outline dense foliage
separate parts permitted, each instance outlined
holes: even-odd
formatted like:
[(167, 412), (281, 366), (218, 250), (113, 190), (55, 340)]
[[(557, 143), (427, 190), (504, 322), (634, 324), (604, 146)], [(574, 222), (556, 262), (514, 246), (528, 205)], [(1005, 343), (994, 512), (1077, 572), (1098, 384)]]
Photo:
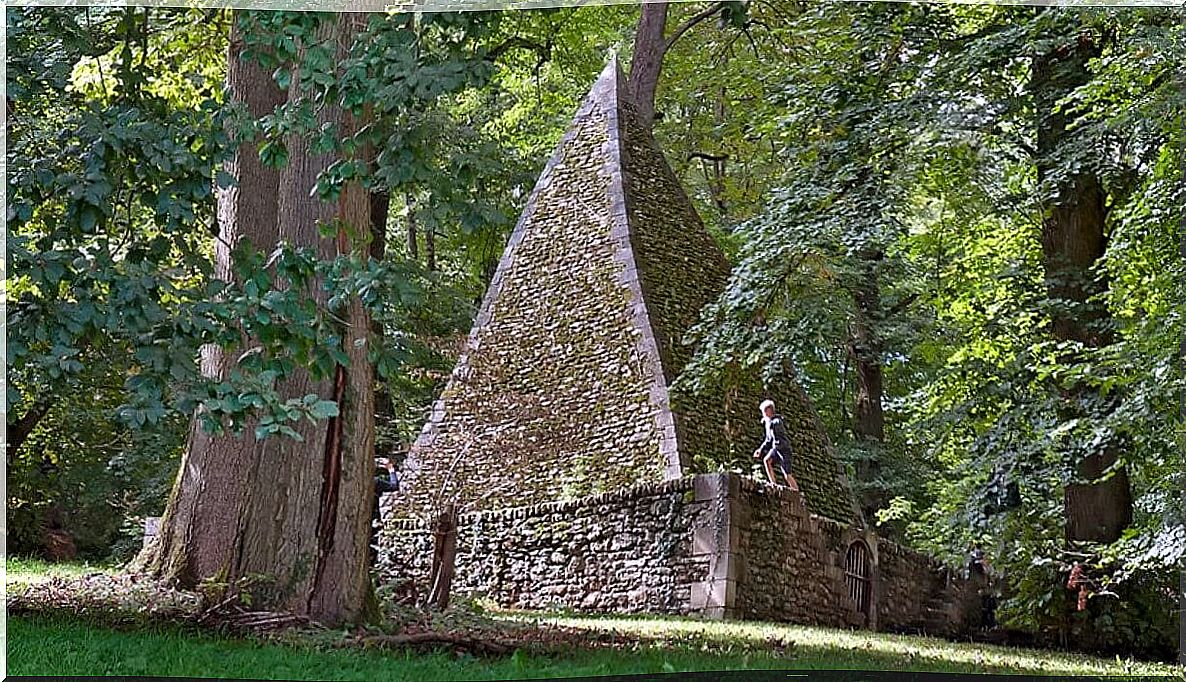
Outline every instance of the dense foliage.
[[(804, 3), (720, 3), (713, 20), (691, 25), (665, 57), (655, 134), (736, 266), (729, 287), (693, 334), (698, 353), (683, 381), (695, 386), (735, 363), (764, 367), (796, 366), (880, 531), (959, 563), (976, 544), (987, 549), (1003, 579), (1007, 623), (1070, 640), (1158, 651), (1170, 640), (1176, 572), (1186, 554), (1178, 400), (1186, 386), (1179, 357), (1186, 279), (1181, 257), (1186, 153), (1186, 37), (1181, 9), (1072, 9), (878, 3)], [(359, 295), (377, 325), (378, 449), (397, 453), (415, 438), (539, 169), (610, 50), (628, 52), (638, 9), (612, 6), (519, 12), (373, 16), (345, 65), (315, 38), (320, 14), (253, 14), (247, 42), (283, 88), (297, 78), (311, 95), (253, 122), (223, 98), (230, 13), (218, 10), (9, 8), (7, 234), (9, 547), (14, 552), (39, 552), (44, 522), (61, 516), (82, 552), (125, 554), (137, 545), (140, 518), (160, 513), (197, 404), (212, 430), (260, 415), (258, 436), (290, 436), (292, 420), (335, 415), (332, 401), (281, 400), (271, 386), (298, 365), (325, 374), (345, 360), (332, 311), (295, 293), (316, 281), (337, 301)], [(234, 284), (212, 276), (215, 188), (229, 181), (219, 169), (243, 131), (262, 131), (261, 159), (278, 166), (290, 161), (283, 137), (299, 129), (327, 148), (373, 146), (373, 164), (339, 162), (321, 180), (325, 198), (356, 178), (387, 202), (377, 229), (359, 239), (381, 240), (383, 260), (321, 262), (297, 248), (237, 253)], [(1066, 187), (1089, 175), (1105, 192), (1104, 255), (1087, 270), (1089, 301), (1069, 300), (1053, 288), (1045, 228)], [(1063, 490), (1077, 478), (1076, 463), (1103, 443), (1121, 443), (1118, 465), (1132, 482), (1132, 521), (1114, 543), (1067, 543)], [(244, 332), (262, 343), (225, 383), (203, 379), (195, 358), (205, 342), (241, 353)], [(1040, 60), (1087, 40), (1098, 49), (1060, 90), (1041, 79)], [(334, 100), (373, 117), (353, 138), (318, 129), (311, 104)], [(1093, 345), (1059, 337), (1051, 320), (1082, 319), (1110, 341)], [(1092, 579), (1089, 609), (1080, 613), (1064, 583), (1077, 560)], [(1038, 131), (1052, 116), (1070, 121), (1054, 147)], [(696, 17), (710, 2), (672, 7), (673, 24)]]

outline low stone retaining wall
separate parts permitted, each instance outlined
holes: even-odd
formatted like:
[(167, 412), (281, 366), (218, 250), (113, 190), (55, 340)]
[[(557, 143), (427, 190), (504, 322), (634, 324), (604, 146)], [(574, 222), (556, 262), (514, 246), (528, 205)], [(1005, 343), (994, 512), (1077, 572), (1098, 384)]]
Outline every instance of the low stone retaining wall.
[[(691, 592), (707, 571), (708, 557), (692, 545), (696, 528), (713, 526), (710, 501), (696, 499), (693, 477), (641, 486), (579, 500), (460, 515), (458, 522), (457, 555), (453, 589), (459, 593), (490, 598), (501, 605), (519, 608), (571, 608), (589, 611), (691, 613)], [(380, 575), (388, 581), (412, 579), (421, 594), (427, 594), (433, 540), (428, 520), (391, 520), (381, 532)]]
[[(457, 557), (453, 588), (459, 594), (485, 597), (502, 606), (517, 608), (565, 608), (589, 612), (696, 614), (714, 618), (760, 619), (831, 626), (882, 629), (925, 629), (942, 635), (962, 632), (968, 605), (968, 587), (929, 557), (878, 538), (873, 532), (808, 514), (798, 493), (732, 474), (710, 474), (645, 485), (572, 501), (462, 514), (458, 518)], [(391, 519), (380, 534), (379, 572), (384, 583), (411, 583), (420, 594), (427, 594), (433, 540), (428, 519)]]

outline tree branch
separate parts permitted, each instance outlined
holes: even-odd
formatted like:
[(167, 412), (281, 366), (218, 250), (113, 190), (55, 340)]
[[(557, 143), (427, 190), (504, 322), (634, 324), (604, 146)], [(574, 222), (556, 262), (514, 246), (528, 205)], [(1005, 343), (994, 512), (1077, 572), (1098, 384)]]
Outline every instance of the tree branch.
[(755, 58), (760, 59), (760, 52), (755, 40), (748, 27), (749, 26), (743, 26), (741, 30), (751, 45), (754, 53)]
[(725, 2), (715, 2), (707, 8), (696, 14), (680, 25), (666, 41), (664, 51), (669, 51), (672, 47), (685, 33), (696, 25), (705, 20), (720, 12), (725, 6)]
[(40, 422), (46, 415), (54, 404), (55, 400), (49, 397), (42, 397), (35, 401), (23, 415), (15, 422), (6, 424), (6, 460), (11, 462), (12, 458)]
[(885, 317), (891, 317), (900, 313), (915, 302), (919, 297), (919, 293), (913, 293), (900, 301), (886, 312)]
[(688, 155), (686, 161), (690, 161), (694, 159), (701, 159), (716, 162), (729, 160), (729, 154), (715, 155), (702, 152), (693, 152)]
[(532, 40), (518, 36), (512, 36), (488, 51), (484, 58), (487, 61), (494, 61), (512, 49), (524, 49), (533, 52), (539, 56), (541, 63), (551, 58), (551, 47), (547, 44), (542, 44)]

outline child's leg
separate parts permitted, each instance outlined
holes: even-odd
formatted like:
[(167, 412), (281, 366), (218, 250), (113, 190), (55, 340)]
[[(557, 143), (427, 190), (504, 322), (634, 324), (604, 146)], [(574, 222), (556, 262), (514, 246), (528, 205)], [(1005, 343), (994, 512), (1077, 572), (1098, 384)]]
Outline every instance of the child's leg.
[(798, 492), (799, 488), (796, 481), (793, 476), (790, 472), (784, 471), (784, 475), (791, 490)]
[(780, 455), (780, 462), (781, 470), (789, 488), (793, 491), (799, 491), (798, 485), (791, 472), (791, 463), (788, 457), (784, 455)]
[(769, 482), (773, 485), (777, 485), (777, 480), (774, 473), (772, 460), (773, 458), (773, 454), (768, 454), (762, 459), (767, 473)]

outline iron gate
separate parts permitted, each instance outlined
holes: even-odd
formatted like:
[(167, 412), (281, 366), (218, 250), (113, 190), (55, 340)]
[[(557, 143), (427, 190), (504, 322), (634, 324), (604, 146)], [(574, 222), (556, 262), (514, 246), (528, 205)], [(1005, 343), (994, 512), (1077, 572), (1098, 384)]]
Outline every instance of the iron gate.
[(872, 569), (870, 552), (866, 544), (859, 540), (850, 544), (846, 553), (845, 562), (845, 579), (848, 592), (860, 613), (869, 616), (870, 595), (872, 586), (871, 574)]

